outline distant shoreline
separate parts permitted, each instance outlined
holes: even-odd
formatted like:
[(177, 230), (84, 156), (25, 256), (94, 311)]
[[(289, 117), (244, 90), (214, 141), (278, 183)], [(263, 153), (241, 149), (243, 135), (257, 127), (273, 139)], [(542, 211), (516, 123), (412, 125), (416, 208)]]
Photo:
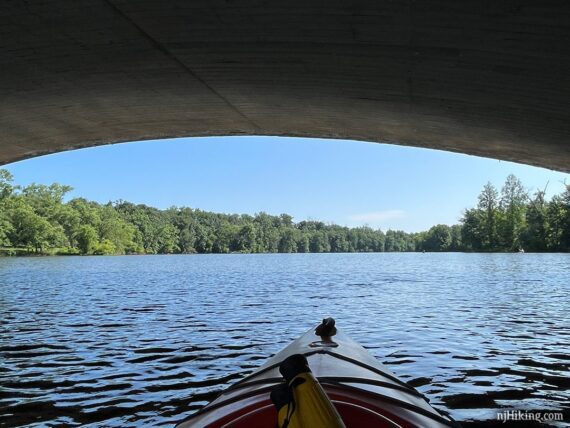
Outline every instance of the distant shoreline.
[(458, 225), (437, 224), (426, 231), (410, 233), (400, 230), (373, 228), (368, 226), (350, 227), (313, 220), (294, 221), (290, 214), (273, 215), (263, 212), (253, 214), (224, 214), (187, 207), (173, 207), (163, 210), (149, 206), (125, 201), (103, 204), (77, 197), (64, 203), (65, 196), (73, 188), (56, 183), (50, 185), (32, 184), (24, 187), (12, 184), (13, 178), (8, 171), (0, 169), (0, 255), (12, 256), (67, 255), (193, 254), (320, 253), (452, 252), (510, 253), (525, 252), (570, 252), (570, 186), (547, 202), (542, 191), (531, 197), (514, 174), (509, 176), (500, 192), (489, 182), (482, 190), (476, 207), (465, 210)]
[(556, 251), (530, 251), (522, 253), (514, 251), (417, 251), (399, 251), (357, 252), (304, 252), (306, 253), (292, 252), (287, 253), (279, 252), (255, 252), (207, 253), (168, 253), (146, 254), (100, 254), (56, 253), (39, 253), (29, 252), (18, 249), (12, 252), (7, 248), (0, 248), (0, 258), (36, 258), (59, 257), (93, 257), (110, 256), (114, 257), (161, 256), (191, 256), (214, 255), (223, 255), (227, 256), (238, 255), (271, 255), (310, 254), (522, 254), (568, 254), (568, 252)]

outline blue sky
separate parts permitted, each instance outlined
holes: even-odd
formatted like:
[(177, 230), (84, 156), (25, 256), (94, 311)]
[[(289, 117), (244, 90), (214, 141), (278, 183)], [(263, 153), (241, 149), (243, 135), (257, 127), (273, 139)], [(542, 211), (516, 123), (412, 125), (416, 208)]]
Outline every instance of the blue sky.
[(311, 219), (351, 226), (368, 224), (373, 227), (399, 229), (411, 232), (425, 230), (438, 223), (451, 224), (458, 222), (463, 210), (476, 204), (477, 196), (486, 182), (490, 181), (500, 189), (508, 174), (514, 173), (529, 190), (543, 189), (547, 183), (549, 196), (563, 191), (563, 180), (570, 182), (570, 175), (513, 163), (439, 151), (391, 145), (338, 140), (264, 137), (210, 137), (138, 142), (78, 150), (40, 157), (11, 164), (4, 167), (13, 173), (18, 184), (60, 182), (74, 187), (71, 197), (82, 197), (100, 202), (123, 200), (165, 208), (174, 205), (227, 213), (253, 213), (264, 211), (271, 214), (290, 213), (296, 221)]

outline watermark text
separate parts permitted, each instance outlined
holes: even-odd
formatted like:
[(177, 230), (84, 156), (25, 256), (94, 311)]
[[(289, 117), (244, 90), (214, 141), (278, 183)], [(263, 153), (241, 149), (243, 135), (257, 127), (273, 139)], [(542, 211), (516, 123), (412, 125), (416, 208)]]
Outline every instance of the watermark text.
[(497, 420), (501, 421), (505, 423), (509, 421), (533, 421), (541, 423), (553, 422), (558, 421), (563, 421), (563, 412), (557, 412), (514, 410), (505, 410), (497, 413)]

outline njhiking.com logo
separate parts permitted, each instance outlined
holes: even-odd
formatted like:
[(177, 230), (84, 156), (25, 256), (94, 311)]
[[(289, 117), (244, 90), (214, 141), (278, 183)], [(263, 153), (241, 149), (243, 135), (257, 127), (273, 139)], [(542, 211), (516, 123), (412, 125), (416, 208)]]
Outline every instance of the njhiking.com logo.
[(505, 423), (509, 421), (532, 421), (542, 423), (552, 422), (559, 421), (563, 421), (563, 414), (560, 412), (533, 411), (515, 410), (506, 410), (497, 413), (497, 420), (501, 421)]

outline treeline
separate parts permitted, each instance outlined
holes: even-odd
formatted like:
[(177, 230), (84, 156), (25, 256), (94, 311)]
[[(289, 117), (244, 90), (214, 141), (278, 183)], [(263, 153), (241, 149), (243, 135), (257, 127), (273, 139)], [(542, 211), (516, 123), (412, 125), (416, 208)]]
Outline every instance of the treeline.
[(465, 250), (472, 251), (514, 251), (521, 250), (537, 252), (570, 252), (570, 185), (566, 185), (563, 193), (556, 195), (548, 202), (545, 198), (545, 191), (538, 190), (530, 196), (520, 181), (513, 175), (509, 175), (500, 192), (490, 183), (486, 184), (478, 197), (477, 207), (466, 210), (462, 219), (462, 245)]
[(537, 251), (568, 251), (570, 247), (570, 188), (547, 203), (542, 192), (538, 192), (532, 199), (528, 197), (519, 181), (513, 176), (509, 177), (501, 194), (489, 184), (482, 190), (477, 207), (466, 211), (460, 225), (438, 225), (425, 232), (413, 233), (389, 230), (385, 232), (367, 227), (348, 228), (316, 221), (303, 221), (295, 223), (290, 215), (284, 214), (277, 216), (261, 213), (255, 215), (219, 214), (186, 207), (161, 210), (144, 205), (137, 205), (123, 201), (103, 205), (79, 197), (63, 203), (64, 197), (73, 188), (59, 184), (19, 186), (13, 184), (13, 178), (7, 170), (0, 170), (0, 247), (4, 254), (28, 253), (49, 254), (117, 254), (264, 253), (438, 251), (515, 251), (521, 248)]

